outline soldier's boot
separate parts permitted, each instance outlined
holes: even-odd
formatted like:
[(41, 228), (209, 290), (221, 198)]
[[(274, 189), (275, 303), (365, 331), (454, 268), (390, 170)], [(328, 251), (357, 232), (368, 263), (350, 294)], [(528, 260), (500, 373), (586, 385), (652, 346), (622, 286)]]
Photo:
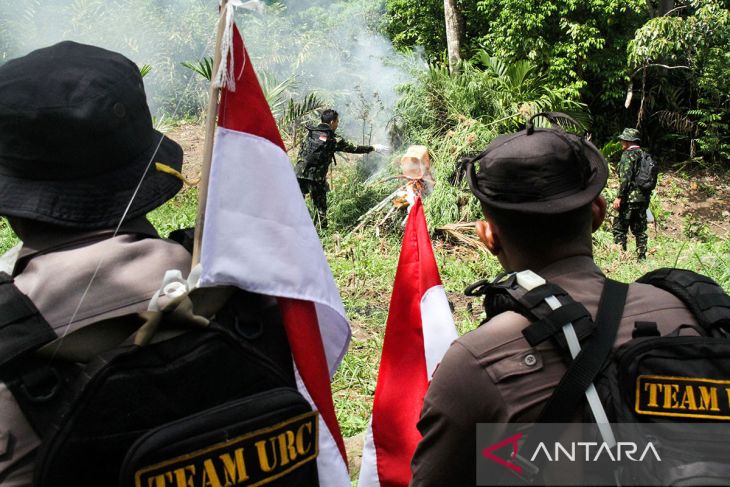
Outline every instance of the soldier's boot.
[(643, 222), (643, 226), (639, 226), (636, 231), (636, 247), (637, 257), (639, 261), (647, 259), (646, 258), (648, 239), (646, 232), (646, 221), (644, 216)]
[(612, 230), (614, 243), (619, 244), (624, 252), (627, 248), (627, 235), (626, 231), (617, 224), (616, 224)]

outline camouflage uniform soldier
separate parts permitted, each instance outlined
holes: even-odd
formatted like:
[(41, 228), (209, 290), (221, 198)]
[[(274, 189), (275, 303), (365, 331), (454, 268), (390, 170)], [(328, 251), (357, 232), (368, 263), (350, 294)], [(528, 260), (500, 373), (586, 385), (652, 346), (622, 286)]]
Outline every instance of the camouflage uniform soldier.
[(638, 143), (640, 139), (638, 130), (626, 128), (619, 137), (624, 152), (617, 166), (617, 171), (620, 181), (620, 185), (617, 196), (613, 204), (614, 209), (618, 211), (618, 215), (614, 218), (613, 229), (614, 241), (622, 246), (626, 251), (629, 228), (636, 238), (636, 250), (639, 261), (646, 258), (647, 244), (647, 209), (649, 205), (651, 193), (646, 193), (636, 186), (635, 179), (643, 153)]
[(338, 113), (334, 110), (329, 109), (324, 111), (321, 116), (321, 122), (316, 128), (307, 127), (309, 133), (302, 143), (299, 153), (295, 170), (303, 196), (310, 193), (319, 217), (321, 228), (327, 228), (327, 193), (329, 189), (326, 179), (330, 164), (334, 161), (335, 152), (342, 152), (362, 154), (372, 152), (375, 148), (371, 146), (358, 146), (338, 137), (335, 132), (339, 123)]

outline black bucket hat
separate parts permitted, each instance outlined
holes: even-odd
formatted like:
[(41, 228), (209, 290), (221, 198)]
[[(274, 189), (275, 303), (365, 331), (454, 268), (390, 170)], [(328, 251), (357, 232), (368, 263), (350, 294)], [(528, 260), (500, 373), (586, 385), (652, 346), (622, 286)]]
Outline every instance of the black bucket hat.
[(180, 190), (182, 183), (177, 177), (156, 171), (154, 162), (160, 162), (178, 171), (182, 165), (183, 153), (180, 146), (154, 129), (139, 69), (133, 62), (120, 54), (93, 46), (65, 41), (55, 45), (37, 50), (0, 66), (0, 215), (22, 217), (73, 228), (108, 228), (117, 226), (129, 203), (128, 219), (143, 215), (167, 201)]
[(535, 128), (532, 122), (536, 117), (544, 117), (557, 125), (562, 118), (574, 126), (581, 126), (565, 114), (550, 112), (537, 114), (530, 119), (525, 130), (516, 133), (499, 136), (480, 154), (466, 161), (465, 168), (469, 185), (473, 193), (486, 207), (516, 211), (529, 214), (554, 214), (567, 212), (587, 204), (597, 197), (605, 186), (608, 174), (607, 163), (597, 148), (583, 137), (565, 131), (561, 128)]

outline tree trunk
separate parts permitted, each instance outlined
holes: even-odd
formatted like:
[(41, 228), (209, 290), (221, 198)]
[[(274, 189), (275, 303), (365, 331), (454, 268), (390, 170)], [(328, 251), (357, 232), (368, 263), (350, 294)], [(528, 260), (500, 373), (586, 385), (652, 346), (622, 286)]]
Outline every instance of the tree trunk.
[(458, 9), (457, 0), (444, 0), (444, 8), (446, 32), (449, 67), (450, 74), (456, 74), (459, 69), (458, 65), (462, 58), (460, 54), (464, 28), (463, 18)]
[(675, 0), (659, 0), (658, 2), (656, 16), (663, 16), (675, 8)]
[(663, 16), (675, 8), (675, 0), (646, 0), (647, 9), (649, 14), (649, 17), (652, 18)]

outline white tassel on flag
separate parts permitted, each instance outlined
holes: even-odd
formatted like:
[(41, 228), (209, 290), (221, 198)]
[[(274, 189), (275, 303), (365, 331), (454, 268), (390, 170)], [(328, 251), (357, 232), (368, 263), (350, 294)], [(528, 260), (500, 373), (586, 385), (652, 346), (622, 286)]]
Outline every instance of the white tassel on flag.
[[(265, 5), (259, 0), (250, 0), (246, 1), (236, 0), (228, 0), (225, 6), (225, 25), (221, 40), (220, 48), (221, 52), (220, 63), (212, 81), (219, 88), (225, 88), (232, 92), (236, 91), (236, 75), (234, 71), (235, 60), (232, 48), (233, 42), (233, 24), (235, 20), (234, 12), (236, 8), (242, 8), (262, 13)], [(245, 66), (245, 59), (240, 68), (241, 73)]]

